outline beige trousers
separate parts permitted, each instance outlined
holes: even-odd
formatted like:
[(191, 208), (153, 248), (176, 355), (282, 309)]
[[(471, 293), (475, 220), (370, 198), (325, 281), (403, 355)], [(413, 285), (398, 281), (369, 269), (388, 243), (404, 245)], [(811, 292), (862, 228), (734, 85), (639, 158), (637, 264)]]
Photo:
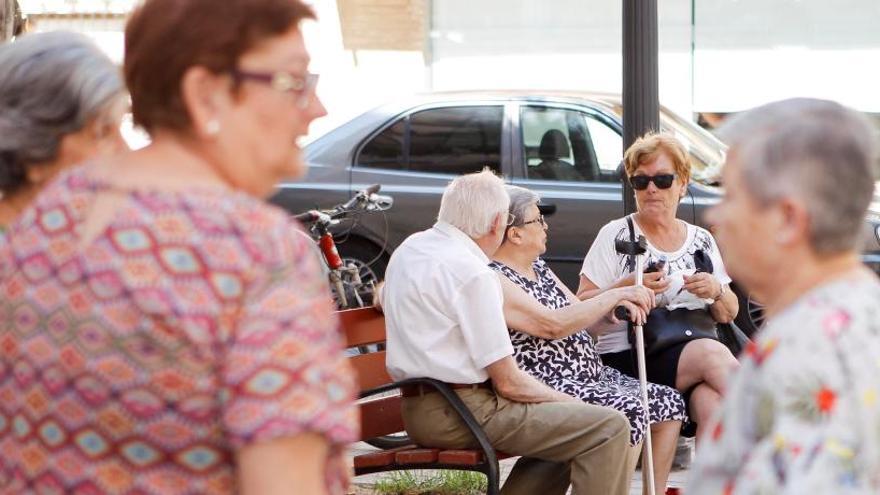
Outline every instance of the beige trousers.
[[(630, 424), (622, 414), (612, 409), (576, 402), (561, 402), (530, 404), (513, 402), (484, 389), (455, 390), (483, 428), (494, 449), (516, 456), (523, 456), (515, 465), (502, 489), (503, 495), (564, 495), (569, 485), (573, 485), (573, 493), (577, 495), (624, 495), (628, 493), (631, 476), (629, 438)], [(476, 447), (477, 443), (452, 408), (437, 392), (403, 399), (402, 413), (408, 434), (421, 445), (447, 449)]]

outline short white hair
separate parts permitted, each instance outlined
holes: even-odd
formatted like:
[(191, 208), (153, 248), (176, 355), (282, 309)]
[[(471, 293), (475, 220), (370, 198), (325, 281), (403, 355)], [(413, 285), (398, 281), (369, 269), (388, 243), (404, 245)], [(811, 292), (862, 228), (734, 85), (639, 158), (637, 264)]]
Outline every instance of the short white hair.
[(785, 196), (797, 197), (805, 204), (810, 216), (810, 244), (817, 253), (832, 253), (855, 249), (863, 226), (864, 216), (874, 193), (874, 182), (877, 178), (877, 148), (875, 131), (865, 116), (834, 102), (815, 99), (799, 98), (770, 103), (734, 117), (720, 128), (720, 136), (730, 147), (741, 167), (742, 176), (751, 196), (761, 204), (769, 204)]
[(438, 220), (451, 224), (472, 238), (479, 238), (490, 232), (496, 219), (499, 215), (506, 216), (510, 200), (505, 188), (504, 181), (487, 168), (480, 172), (459, 176), (450, 183), (444, 191), (438, 216)]

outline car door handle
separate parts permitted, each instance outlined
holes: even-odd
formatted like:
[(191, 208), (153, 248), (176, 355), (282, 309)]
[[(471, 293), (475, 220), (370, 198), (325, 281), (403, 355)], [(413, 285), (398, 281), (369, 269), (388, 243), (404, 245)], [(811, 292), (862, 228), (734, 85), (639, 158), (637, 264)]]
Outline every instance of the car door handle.
[(542, 215), (548, 216), (552, 215), (556, 212), (557, 208), (556, 203), (539, 203), (538, 205), (539, 213)]

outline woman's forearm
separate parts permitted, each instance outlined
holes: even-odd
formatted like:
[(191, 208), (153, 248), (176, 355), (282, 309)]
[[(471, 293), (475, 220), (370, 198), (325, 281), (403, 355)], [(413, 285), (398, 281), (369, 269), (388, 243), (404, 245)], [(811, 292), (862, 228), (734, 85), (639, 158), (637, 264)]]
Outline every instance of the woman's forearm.
[(583, 301), (595, 297), (612, 289), (629, 286), (633, 285), (632, 274), (627, 274), (616, 281), (608, 287), (602, 288), (597, 287), (591, 283), (585, 284), (582, 282), (578, 289), (577, 298)]
[(587, 328), (590, 333), (595, 334), (591, 330), (595, 325), (599, 321), (612, 311), (619, 300), (615, 295), (604, 290), (602, 293), (585, 300), (579, 301), (560, 309), (554, 310), (558, 323), (566, 336)]
[(724, 294), (709, 307), (710, 313), (715, 321), (719, 323), (729, 323), (733, 321), (737, 315), (739, 310), (738, 300), (736, 295), (728, 286), (724, 286)]
[(612, 310), (617, 300), (614, 294), (604, 293), (585, 301), (577, 301), (568, 306), (557, 309), (551, 309), (546, 307), (517, 287), (503, 283), (505, 301), (504, 306), (504, 313), (507, 324), (511, 328), (527, 334), (546, 339), (558, 339), (567, 337), (594, 324)]

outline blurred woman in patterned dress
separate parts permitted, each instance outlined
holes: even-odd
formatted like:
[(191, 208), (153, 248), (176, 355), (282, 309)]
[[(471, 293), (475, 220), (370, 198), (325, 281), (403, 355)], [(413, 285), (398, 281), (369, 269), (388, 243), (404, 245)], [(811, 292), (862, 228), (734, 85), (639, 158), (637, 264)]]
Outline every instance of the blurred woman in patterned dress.
[(345, 361), (329, 293), (308, 243), (284, 212), (262, 201), (282, 178), (299, 177), (305, 169), (297, 141), (325, 111), (314, 92), (317, 75), (311, 74), (299, 22), (314, 16), (310, 8), (296, 0), (147, 0), (133, 13), (126, 27), (124, 75), (131, 94), (134, 120), (151, 134), (150, 146), (62, 172), (10, 229), (0, 297), (0, 493), (82, 492), (86, 493), (343, 494), (348, 480), (343, 447), (358, 436), (353, 376)]

